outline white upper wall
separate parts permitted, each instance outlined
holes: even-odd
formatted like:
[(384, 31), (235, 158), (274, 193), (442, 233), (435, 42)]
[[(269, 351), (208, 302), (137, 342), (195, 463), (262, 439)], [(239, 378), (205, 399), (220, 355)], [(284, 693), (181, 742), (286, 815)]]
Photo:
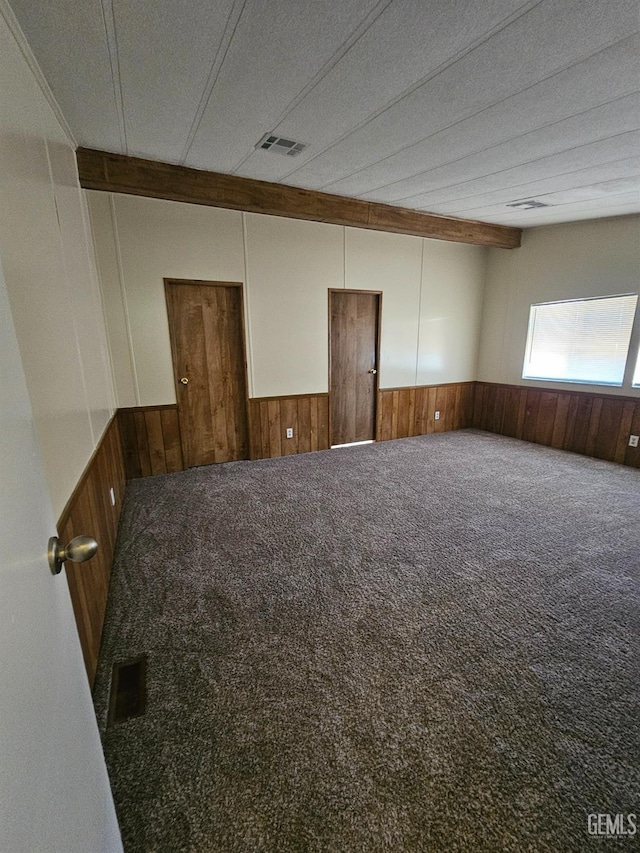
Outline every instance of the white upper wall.
[(250, 367), (250, 395), (256, 397), (327, 391), (328, 379), (328, 288), (342, 288), (344, 280), (344, 229), (340, 226), (252, 214), (246, 214), (247, 273), (245, 291), (245, 307), (248, 324), (248, 359)]
[[(638, 292), (640, 280), (640, 216), (627, 216), (524, 230), (521, 249), (507, 252), (491, 249), (489, 255), (477, 379), (483, 381), (539, 387), (588, 391), (640, 396), (640, 389), (632, 389), (628, 383), (621, 388), (606, 386), (523, 380), (522, 375), (530, 307), (533, 303)], [(631, 344), (631, 359), (636, 360), (640, 339), (640, 323), (636, 322)]]
[(46, 90), (10, 13), (0, 4), (0, 89), (3, 98), (0, 119), (0, 184), (3, 188), (0, 209), (0, 252), (47, 481), (55, 514), (60, 514), (104, 430), (115, 405), (102, 308), (85, 201), (78, 182), (74, 146)]
[(480, 335), (480, 325), (486, 268), (487, 250), (477, 246), (429, 240), (425, 245), (422, 279), (418, 367), (416, 385), (460, 381), (457, 377), (475, 379)]
[(175, 402), (170, 344), (163, 278), (202, 279), (239, 282), (244, 280), (244, 262), (241, 213), (201, 206), (103, 193), (89, 193), (92, 226), (103, 294), (119, 407)]
[[(345, 282), (353, 289), (382, 291), (382, 322), (380, 348), (380, 387), (395, 387), (415, 385), (418, 345), (424, 240), (418, 237), (371, 231), (346, 227), (345, 264)], [(432, 252), (436, 241), (430, 241), (429, 248)]]
[(345, 288), (383, 291), (380, 380), (381, 388), (474, 380), (486, 254), (483, 248), (414, 237), (116, 194), (87, 192), (104, 301), (119, 406), (155, 405), (175, 402), (175, 397), (163, 278), (173, 278), (244, 282), (244, 288), (250, 397), (326, 392), (328, 388), (328, 289)]

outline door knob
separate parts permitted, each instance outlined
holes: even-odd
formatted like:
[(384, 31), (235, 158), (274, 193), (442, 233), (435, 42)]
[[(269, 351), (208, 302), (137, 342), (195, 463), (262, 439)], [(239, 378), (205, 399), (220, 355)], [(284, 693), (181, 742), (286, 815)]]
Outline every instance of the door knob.
[(372, 368), (367, 372), (370, 374), (375, 375), (377, 372), (376, 368)]
[(91, 536), (81, 535), (72, 539), (65, 548), (61, 546), (58, 537), (50, 537), (48, 545), (48, 559), (51, 570), (54, 575), (60, 573), (63, 563), (69, 559), (75, 562), (84, 562), (89, 560), (96, 554), (98, 547), (98, 543)]
[(188, 385), (189, 381), (190, 380), (186, 377), (182, 377), (180, 380), (181, 384), (186, 385)]

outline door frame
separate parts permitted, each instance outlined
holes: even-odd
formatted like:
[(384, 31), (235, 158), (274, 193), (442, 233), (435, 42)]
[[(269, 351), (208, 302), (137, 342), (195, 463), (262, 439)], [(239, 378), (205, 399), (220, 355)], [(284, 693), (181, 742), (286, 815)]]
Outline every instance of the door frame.
[[(245, 384), (244, 409), (247, 427), (247, 438), (248, 460), (255, 458), (251, 438), (252, 433), (251, 414), (251, 407), (249, 403), (249, 383), (247, 353), (247, 342), (245, 312), (245, 295), (244, 282), (220, 281), (189, 279), (181, 279), (165, 277), (163, 281), (167, 322), (171, 351), (173, 379), (178, 415), (180, 415), (180, 400), (176, 369), (177, 357), (169, 316), (168, 289), (170, 285), (187, 285), (235, 287), (240, 289), (240, 309), (242, 356)], [(180, 417), (179, 416), (180, 432), (180, 441), (183, 459), (187, 458)]]
[(352, 288), (328, 288), (328, 419), (329, 448), (333, 446), (332, 401), (331, 376), (332, 372), (332, 349), (331, 302), (333, 293), (349, 293), (374, 295), (378, 297), (377, 312), (377, 323), (375, 353), (375, 359), (377, 367), (377, 372), (375, 376), (374, 401), (375, 408), (374, 417), (374, 442), (379, 440), (380, 427), (379, 420), (379, 411), (380, 352), (382, 319), (382, 307), (383, 291)]

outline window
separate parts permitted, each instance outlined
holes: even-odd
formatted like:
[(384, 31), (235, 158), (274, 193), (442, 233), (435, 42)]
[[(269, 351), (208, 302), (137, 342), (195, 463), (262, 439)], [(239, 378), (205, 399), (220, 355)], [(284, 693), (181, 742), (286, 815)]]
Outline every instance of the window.
[[(638, 295), (624, 295), (611, 297), (584, 299), (531, 305), (523, 373), (523, 378), (622, 386)], [(637, 366), (633, 384), (640, 383), (640, 370)]]

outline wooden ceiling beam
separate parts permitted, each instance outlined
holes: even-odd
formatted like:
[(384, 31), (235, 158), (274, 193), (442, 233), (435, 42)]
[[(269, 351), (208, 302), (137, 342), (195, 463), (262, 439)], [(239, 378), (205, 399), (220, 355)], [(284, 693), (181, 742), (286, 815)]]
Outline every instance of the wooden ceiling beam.
[(182, 166), (90, 149), (81, 148), (76, 151), (80, 182), (82, 188), (157, 198), (251, 212), (418, 236), (449, 241), (501, 248), (515, 248), (520, 246), (522, 231), (517, 228), (437, 215), (391, 205), (372, 202), (226, 174), (195, 169)]

